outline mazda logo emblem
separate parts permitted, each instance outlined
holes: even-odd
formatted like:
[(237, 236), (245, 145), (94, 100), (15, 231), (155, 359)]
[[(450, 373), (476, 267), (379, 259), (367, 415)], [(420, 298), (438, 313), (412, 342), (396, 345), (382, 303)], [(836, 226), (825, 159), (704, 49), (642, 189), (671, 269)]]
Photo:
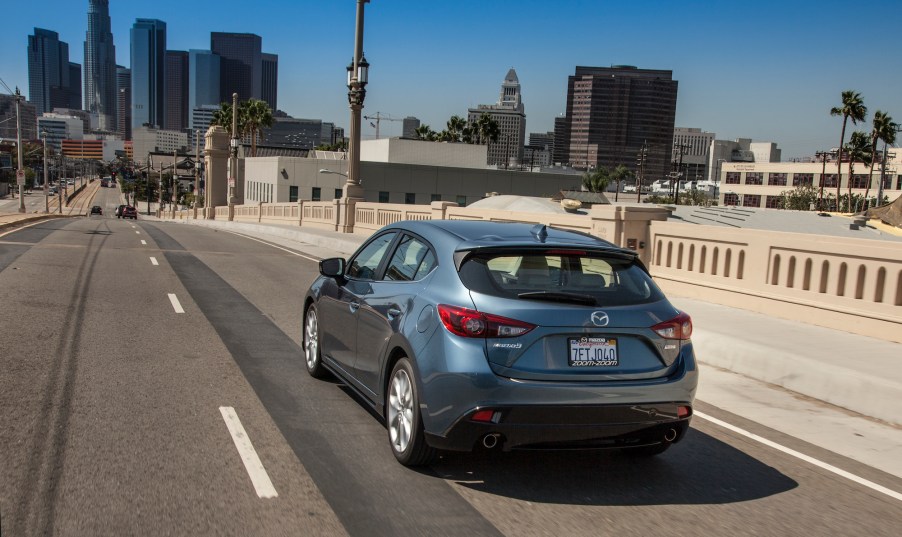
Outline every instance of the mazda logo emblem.
[(607, 326), (609, 322), (609, 318), (607, 314), (602, 311), (597, 311), (592, 313), (591, 318), (592, 323), (597, 326)]

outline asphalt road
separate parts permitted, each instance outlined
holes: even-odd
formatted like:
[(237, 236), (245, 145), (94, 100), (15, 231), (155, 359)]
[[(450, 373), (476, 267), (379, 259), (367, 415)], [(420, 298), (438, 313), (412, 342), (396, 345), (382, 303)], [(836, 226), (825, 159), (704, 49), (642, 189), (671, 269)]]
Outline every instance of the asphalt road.
[[(580, 452), (447, 455), (431, 467), (417, 472), (398, 465), (389, 451), (384, 426), (338, 382), (312, 380), (305, 372), (300, 347), (300, 299), (317, 272), (314, 255), (220, 231), (176, 224), (115, 219), (118, 190), (101, 188), (94, 203), (104, 206), (105, 216), (47, 221), (0, 236), (0, 529), (3, 535), (607, 535), (898, 535), (902, 524), (902, 500), (697, 416), (686, 440), (655, 460), (636, 460), (613, 453)], [(700, 401), (697, 410), (898, 493), (902, 480)], [(238, 443), (250, 441), (260, 461), (251, 477), (223, 416), (232, 409), (245, 430)], [(259, 476), (261, 466), (271, 488)]]

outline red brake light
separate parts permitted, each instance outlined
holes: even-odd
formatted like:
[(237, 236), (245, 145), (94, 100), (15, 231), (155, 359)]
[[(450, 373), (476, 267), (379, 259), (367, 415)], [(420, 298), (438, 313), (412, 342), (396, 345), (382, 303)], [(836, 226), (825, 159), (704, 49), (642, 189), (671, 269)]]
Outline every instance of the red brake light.
[(482, 338), (495, 338), (516, 337), (524, 334), (535, 328), (535, 325), (528, 323), (495, 315), (483, 313), (470, 309), (440, 304), (438, 308), (439, 315), (445, 328), (450, 332), (461, 337)]
[(692, 333), (692, 324), (690, 316), (682, 311), (678, 316), (670, 320), (652, 326), (652, 330), (665, 339), (689, 340)]

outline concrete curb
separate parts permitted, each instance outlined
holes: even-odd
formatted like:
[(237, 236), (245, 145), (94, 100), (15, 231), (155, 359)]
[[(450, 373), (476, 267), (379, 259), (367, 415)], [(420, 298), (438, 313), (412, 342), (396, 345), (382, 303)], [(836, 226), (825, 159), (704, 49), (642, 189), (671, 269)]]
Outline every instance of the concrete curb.
[(355, 240), (338, 237), (331, 235), (321, 235), (313, 231), (308, 231), (300, 229), (295, 230), (290, 228), (261, 224), (238, 222), (225, 222), (214, 220), (192, 220), (164, 220), (171, 222), (194, 225), (230, 231), (268, 235), (313, 245), (334, 250), (340, 253), (349, 255), (356, 251), (366, 237), (359, 237)]
[(852, 368), (838, 367), (812, 357), (786, 351), (770, 345), (764, 345), (748, 340), (736, 341), (734, 337), (707, 330), (697, 330), (691, 335), (700, 363), (711, 365), (771, 384), (783, 387), (794, 392), (897, 425), (902, 426), (902, 418), (888, 401), (902, 401), (902, 384), (888, 379), (860, 373)]
[(8, 222), (0, 223), (0, 230), (15, 227), (34, 222), (47, 219), (70, 218), (76, 216), (74, 215), (46, 214), (39, 214), (41, 215), (28, 216)]

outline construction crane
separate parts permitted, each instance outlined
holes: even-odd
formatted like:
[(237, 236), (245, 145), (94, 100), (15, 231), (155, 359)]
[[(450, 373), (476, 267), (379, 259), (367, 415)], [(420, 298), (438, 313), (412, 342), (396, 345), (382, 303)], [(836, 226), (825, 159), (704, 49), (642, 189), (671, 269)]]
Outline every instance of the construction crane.
[(379, 139), (380, 135), (380, 123), (382, 120), (389, 121), (403, 121), (403, 119), (393, 118), (388, 115), (382, 115), (378, 110), (374, 116), (363, 116), (364, 119), (369, 120), (375, 120), (375, 123), (370, 123), (376, 130), (376, 139)]

